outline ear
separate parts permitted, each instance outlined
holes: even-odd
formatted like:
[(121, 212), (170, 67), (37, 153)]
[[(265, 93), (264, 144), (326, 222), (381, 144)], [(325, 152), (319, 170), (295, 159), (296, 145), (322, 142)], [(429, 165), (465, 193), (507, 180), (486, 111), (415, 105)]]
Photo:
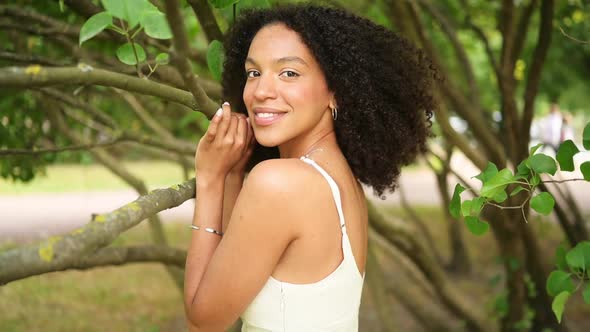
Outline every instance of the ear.
[(332, 95), (330, 99), (329, 106), (330, 110), (331, 109), (337, 108), (337, 105), (336, 100), (333, 94)]

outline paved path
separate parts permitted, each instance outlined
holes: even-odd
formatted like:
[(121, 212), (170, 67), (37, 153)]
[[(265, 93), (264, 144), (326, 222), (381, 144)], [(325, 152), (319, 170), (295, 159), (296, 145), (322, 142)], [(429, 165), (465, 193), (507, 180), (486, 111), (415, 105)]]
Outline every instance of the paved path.
[[(135, 199), (137, 195), (131, 190), (105, 192), (85, 192), (54, 194), (35, 194), (16, 196), (0, 196), (0, 241), (9, 240), (18, 241), (37, 238), (65, 232), (81, 226), (89, 221), (91, 214), (108, 212)], [(424, 168), (417, 168), (402, 173), (400, 183), (408, 201), (412, 204), (419, 205), (435, 205), (440, 204), (440, 199), (436, 185), (436, 180), (432, 172)], [(164, 222), (182, 222), (189, 223), (192, 216), (193, 200), (189, 200), (179, 207), (159, 213)], [(568, 182), (568, 186), (572, 191), (582, 209), (590, 212), (590, 182)], [(479, 173), (477, 169), (463, 157), (457, 155), (453, 160), (453, 167), (469, 178)], [(396, 192), (383, 201), (373, 197), (378, 203), (393, 204), (399, 204), (399, 192)], [(575, 159), (577, 164), (590, 159), (590, 153), (585, 153)], [(581, 174), (564, 173), (568, 178), (576, 177), (581, 178)], [(451, 191), (456, 181), (453, 177), (450, 182)], [(473, 179), (473, 184), (477, 185), (478, 181)], [(367, 190), (367, 194), (371, 194), (371, 190)]]

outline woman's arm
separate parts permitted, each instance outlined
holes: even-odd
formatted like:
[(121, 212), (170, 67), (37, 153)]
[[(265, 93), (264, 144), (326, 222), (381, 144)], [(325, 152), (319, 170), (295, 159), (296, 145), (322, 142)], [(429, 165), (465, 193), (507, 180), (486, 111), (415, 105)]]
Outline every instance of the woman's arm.
[[(222, 331), (234, 322), (265, 284), (288, 245), (298, 237), (299, 223), (313, 207), (313, 198), (307, 198), (308, 189), (305, 185), (306, 181), (301, 175), (306, 166), (298, 160), (285, 160), (278, 159), (261, 162), (253, 169), (245, 183), (237, 199), (228, 228), (221, 241), (209, 238), (214, 234), (194, 230), (193, 238), (187, 258), (187, 268), (194, 271), (186, 271), (187, 278), (199, 278), (198, 283), (194, 281), (185, 281), (192, 288), (185, 293), (186, 314), (190, 324), (196, 331)], [(221, 210), (221, 200), (202, 196), (201, 201), (197, 196), (196, 222), (205, 217), (216, 218), (211, 209), (217, 207), (219, 221)], [(224, 188), (218, 184), (198, 191), (198, 195), (206, 195), (213, 196)], [(198, 212), (200, 208), (209, 212)], [(276, 215), (281, 210), (280, 217)]]
[(225, 232), (229, 223), (230, 218), (238, 196), (243, 185), (244, 177), (244, 172), (230, 172), (225, 179), (225, 187), (223, 197), (222, 231)]
[(224, 186), (224, 178), (220, 177), (219, 178), (203, 181), (197, 181), (196, 186), (196, 200), (193, 221), (192, 225), (197, 225), (202, 229), (193, 231), (190, 244), (187, 253), (187, 258), (185, 267), (184, 292), (185, 310), (188, 315), (201, 280), (209, 261), (218, 245), (221, 240), (221, 236), (204, 231), (205, 226), (220, 231), (222, 223), (222, 209)]

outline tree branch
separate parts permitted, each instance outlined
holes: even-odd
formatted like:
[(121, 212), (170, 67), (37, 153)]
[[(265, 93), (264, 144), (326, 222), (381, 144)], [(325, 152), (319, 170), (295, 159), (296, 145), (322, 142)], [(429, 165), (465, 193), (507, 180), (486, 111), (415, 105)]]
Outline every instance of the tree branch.
[(178, 0), (166, 0), (166, 17), (174, 37), (173, 40), (175, 52), (172, 53), (172, 61), (176, 66), (184, 81), (185, 85), (194, 97), (197, 102), (202, 108), (203, 112), (211, 118), (216, 110), (220, 106), (209, 98), (198, 83), (192, 70), (192, 67), (188, 59), (189, 55), (188, 39), (184, 27), (184, 21), (179, 9), (180, 5)]
[[(177, 139), (171, 140), (164, 140), (152, 137), (152, 136), (124, 131), (117, 129), (103, 128), (102, 134), (106, 134), (111, 136), (111, 138), (118, 138), (122, 141), (130, 141), (145, 145), (159, 148), (168, 151), (175, 152), (182, 155), (187, 155), (194, 156), (195, 150), (195, 145), (192, 143)], [(94, 109), (92, 105), (80, 102), (62, 93), (54, 91), (47, 95), (56, 100), (87, 111), (93, 109), (92, 114), (101, 114), (100, 110)], [(103, 112), (102, 114), (111, 121), (114, 121)], [(43, 89), (43, 92), (47, 92), (47, 89)]]
[(143, 246), (115, 247), (107, 247), (99, 250), (88, 256), (79, 258), (78, 260), (74, 261), (70, 265), (54, 271), (60, 271), (73, 269), (84, 270), (99, 267), (118, 265), (122, 265), (132, 263), (151, 263), (155, 262), (175, 266), (179, 268), (184, 268), (186, 257), (186, 251), (161, 245), (145, 245)]
[(451, 43), (451, 44), (455, 50), (459, 63), (461, 63), (467, 82), (467, 88), (469, 89), (470, 95), (471, 103), (479, 107), (481, 104), (479, 96), (481, 94), (478, 87), (478, 84), (475, 78), (473, 68), (465, 50), (458, 38), (456, 33), (456, 29), (451, 20), (447, 17), (428, 0), (419, 0), (419, 2), (426, 11), (437, 21)]
[[(552, 35), (552, 22), (554, 14), (554, 0), (543, 0), (541, 4), (541, 21), (539, 27), (537, 42), (533, 55), (533, 59), (528, 74), (524, 96), (524, 107), (521, 124), (521, 140), (527, 143), (530, 139), (530, 128), (534, 112), (534, 103), (538, 90), (541, 78), (543, 66), (550, 46)], [(527, 145), (521, 145), (520, 155), (525, 156), (527, 153)]]
[(460, 2), (464, 8), (465, 12), (466, 12), (465, 21), (466, 26), (472, 29), (483, 44), (491, 67), (496, 76), (498, 80), (500, 76), (500, 70), (494, 54), (487, 38), (482, 28), (476, 25), (471, 18), (471, 15), (469, 11), (469, 6), (466, 0), (460, 0)]
[(502, 37), (502, 47), (500, 61), (500, 77), (498, 77), (498, 81), (502, 98), (501, 105), (503, 127), (501, 131), (505, 137), (505, 145), (509, 153), (510, 158), (516, 163), (519, 161), (517, 155), (519, 132), (520, 128), (516, 102), (514, 95), (516, 88), (516, 81), (514, 77), (514, 72), (516, 60), (511, 57), (514, 51), (515, 28), (514, 23), (514, 4), (513, 0), (502, 0), (502, 6), (499, 14)]
[(57, 153), (67, 151), (86, 150), (99, 147), (108, 147), (116, 144), (125, 141), (125, 139), (121, 137), (116, 137), (104, 142), (89, 144), (83, 144), (70, 146), (66, 147), (46, 149), (35, 149), (31, 150), (17, 149), (0, 149), (0, 155), (23, 155), (34, 156), (42, 154), (51, 153)]
[(102, 11), (102, 8), (93, 4), (90, 0), (64, 0), (64, 3), (71, 9), (78, 14), (83, 17), (88, 18)]
[(538, 1), (536, 0), (531, 0), (527, 6), (523, 10), (518, 21), (518, 26), (514, 38), (514, 43), (513, 51), (511, 55), (512, 61), (516, 61), (524, 46), (526, 41), (526, 38), (529, 28), (530, 19), (533, 13)]
[[(501, 144), (493, 133), (483, 117), (480, 106), (471, 104), (464, 96), (459, 93), (460, 89), (455, 86), (452, 82), (447, 80), (446, 82), (440, 82), (438, 85), (442, 93), (453, 103), (454, 109), (469, 125), (474, 135), (482, 144), (494, 162), (501, 165), (505, 162), (504, 152)], [(426, 34), (418, 15), (418, 10), (413, 2), (408, 2), (407, 7), (420, 43), (438, 70), (442, 72), (444, 77), (448, 77), (444, 66), (439, 58), (435, 49), (431, 42), (426, 38)], [(461, 138), (449, 130), (449, 135), (458, 141), (462, 140)], [(469, 144), (462, 146), (460, 149), (465, 152)], [(473, 160), (476, 165), (482, 160)], [(437, 113), (446, 111), (437, 110)], [(474, 153), (470, 153), (469, 156), (474, 156)], [(451, 129), (450, 124), (446, 129)], [(473, 112), (475, 108), (479, 112)]]
[(108, 213), (98, 215), (90, 222), (84, 226), (65, 235), (51, 237), (39, 243), (28, 245), (0, 253), (0, 285), (24, 278), (49, 272), (62, 270), (67, 268), (79, 260), (79, 257), (92, 253), (110, 243), (122, 232), (138, 224), (144, 219), (161, 211), (178, 206), (195, 196), (195, 182), (194, 178), (181, 184), (165, 189), (154, 190), (130, 203)]
[(98, 120), (104, 124), (115, 130), (119, 127), (117, 123), (109, 116), (106, 113), (89, 103), (82, 102), (72, 96), (68, 94), (53, 88), (43, 88), (38, 90), (39, 91), (44, 94), (59, 101), (69, 105), (75, 108), (81, 109), (91, 115), (93, 118)]
[(125, 91), (116, 89), (115, 90), (127, 103), (140, 120), (149, 128), (156, 134), (162, 138), (171, 141), (175, 141), (176, 139), (170, 132), (156, 121), (144, 107), (140, 101), (133, 95)]
[(434, 289), (441, 300), (459, 318), (465, 320), (468, 330), (473, 331), (489, 331), (487, 323), (482, 313), (475, 310), (476, 307), (465, 302), (465, 299), (461, 297), (448, 281), (442, 269), (427, 255), (425, 250), (415, 239), (411, 234), (405, 234), (398, 229), (394, 227), (380, 214), (372, 203), (368, 201), (367, 204), (369, 215), (369, 220), (370, 226), (374, 229), (390, 243), (411, 258), (414, 263), (425, 276), (433, 285)]
[(213, 40), (223, 41), (223, 36), (212, 11), (207, 0), (187, 0), (194, 12), (197, 17), (200, 24), (204, 31), (207, 38), (210, 42)]
[(36, 55), (15, 53), (6, 51), (0, 51), (0, 59), (19, 63), (30, 64), (37, 64), (49, 66), (64, 66), (69, 65), (69, 63), (58, 61), (40, 56)]
[(116, 87), (121, 89), (158, 97), (181, 104), (195, 110), (201, 111), (210, 117), (212, 117), (214, 111), (207, 110), (193, 98), (191, 94), (185, 91), (155, 82), (92, 67), (81, 62), (77, 67), (56, 67), (50, 68), (39, 66), (17, 67), (8, 67), (0, 68), (0, 88), (24, 88), (43, 87), (55, 85), (78, 84), (94, 84), (98, 85)]

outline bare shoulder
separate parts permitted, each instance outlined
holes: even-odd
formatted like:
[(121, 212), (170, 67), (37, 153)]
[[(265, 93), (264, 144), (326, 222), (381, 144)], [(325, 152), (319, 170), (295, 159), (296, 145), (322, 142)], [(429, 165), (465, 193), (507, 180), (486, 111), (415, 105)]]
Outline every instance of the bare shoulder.
[(318, 197), (316, 191), (309, 189), (317, 187), (318, 181), (322, 181), (321, 175), (304, 162), (297, 159), (272, 159), (261, 162), (254, 167), (248, 176), (240, 193), (241, 199), (248, 201), (250, 207), (261, 205), (272, 212), (275, 217), (277, 212), (281, 212), (281, 220), (292, 220), (296, 222), (306, 217), (305, 213), (306, 209), (312, 208)]
[(305, 191), (305, 189), (310, 182), (313, 182), (317, 175), (307, 164), (300, 160), (292, 158), (293, 159), (270, 159), (261, 162), (254, 167), (246, 179), (245, 186), (265, 194), (274, 193), (297, 194)]

